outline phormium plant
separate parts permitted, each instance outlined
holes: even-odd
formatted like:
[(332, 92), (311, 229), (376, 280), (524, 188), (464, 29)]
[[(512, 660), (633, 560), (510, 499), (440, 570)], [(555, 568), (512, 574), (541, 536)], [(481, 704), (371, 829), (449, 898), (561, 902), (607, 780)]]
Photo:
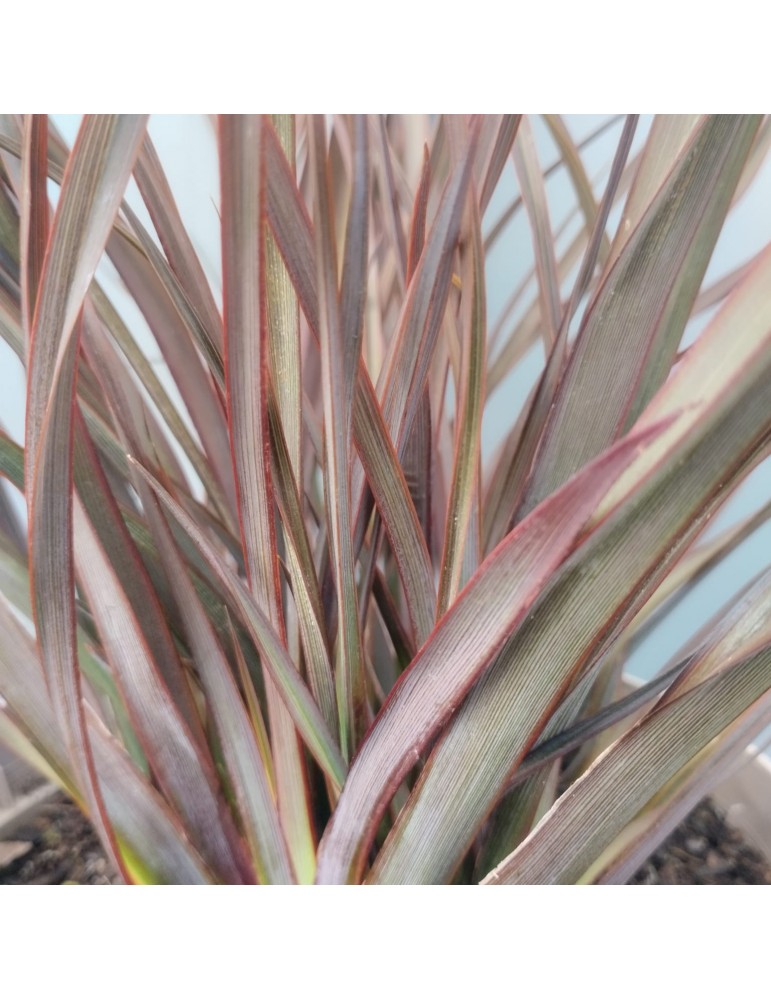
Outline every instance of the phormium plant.
[[(706, 544), (699, 539), (710, 518), (767, 454), (771, 439), (771, 246), (716, 283), (703, 281), (723, 221), (754, 177), (770, 144), (770, 122), (751, 116), (656, 118), (636, 152), (637, 117), (608, 121), (618, 146), (599, 184), (590, 183), (581, 150), (559, 116), (545, 117), (561, 158), (543, 170), (528, 117), (223, 117), (212, 123), (219, 161), (222, 285), (209, 282), (141, 116), (85, 117), (71, 152), (45, 115), (0, 118), (0, 332), (27, 368), (25, 447), (0, 431), (0, 472), (26, 501), (26, 524), (6, 490), (0, 504), (0, 739), (62, 786), (87, 811), (124, 879), (135, 882), (395, 883), (623, 881), (771, 715), (771, 573), (728, 604), (651, 683), (622, 698), (617, 684), (629, 645), (654, 612), (747, 535), (768, 510)], [(488, 255), (515, 214), (523, 212), (532, 233), (532, 270), (496, 316), (488, 311)], [(93, 275), (105, 254), (152, 332), (170, 378), (160, 378), (133, 329)], [(566, 169), (577, 198), (572, 230), (554, 234), (544, 187), (549, 170)], [(497, 453), (482, 455), (482, 417), (495, 391), (508, 394), (508, 425)], [(526, 399), (506, 388), (509, 375), (536, 343), (543, 349), (543, 371)], [(132, 176), (153, 224), (148, 228), (124, 198)], [(713, 311), (696, 340), (682, 338), (692, 317)], [(499, 190), (517, 178), (510, 200)]]

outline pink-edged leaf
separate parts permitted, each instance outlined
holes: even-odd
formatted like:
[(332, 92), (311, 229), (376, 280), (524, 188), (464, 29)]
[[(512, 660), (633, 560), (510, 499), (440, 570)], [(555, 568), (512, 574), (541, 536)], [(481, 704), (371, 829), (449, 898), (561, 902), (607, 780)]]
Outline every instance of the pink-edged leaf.
[(302, 508), (286, 442), (273, 405), (269, 402), (273, 463), (273, 477), (287, 545), (287, 561), (298, 618), (298, 624), (307, 666), (310, 687), (327, 725), (331, 732), (339, 732), (334, 682), (321, 596), (311, 547), (302, 513)]
[(34, 321), (30, 384), (27, 423), (27, 461), (30, 474), (36, 468), (47, 404), (66, 355), (82, 303), (107, 240), (146, 125), (144, 116), (86, 116), (66, 170), (43, 271)]
[[(142, 630), (143, 639), (161, 676), (177, 707), (200, 744), (204, 744), (204, 736), (191, 690), (182, 669), (172, 635), (159, 596), (142, 561), (107, 482), (82, 418), (78, 414), (75, 425), (74, 464), (75, 485), (92, 529), (96, 533), (109, 563), (120, 578), (122, 589)], [(113, 400), (119, 403), (126, 385), (113, 379)]]
[[(134, 857), (142, 860), (143, 868), (156, 882), (177, 884), (204, 884), (214, 881), (214, 877), (188, 842), (178, 820), (146, 777), (134, 767), (127, 755), (92, 712), (87, 711), (86, 715), (91, 743), (109, 817), (121, 844), (130, 848)], [(83, 805), (84, 797), (71, 773), (71, 765), (50, 704), (45, 679), (34, 642), (15, 618), (0, 595), (0, 690), (27, 737), (53, 770), (57, 781)], [(19, 672), (18, 663), (26, 665), (24, 671)]]
[(385, 115), (380, 115), (374, 127), (377, 137), (380, 157), (378, 161), (381, 168), (384, 191), (384, 200), (387, 206), (387, 214), (398, 263), (397, 271), (399, 275), (404, 276), (407, 270), (407, 250), (398, 194), (395, 183), (392, 159), (386, 124), (386, 119)]
[[(314, 187), (314, 217), (317, 242), (318, 281), (320, 310), (321, 382), (324, 417), (324, 466), (326, 507), (338, 612), (338, 631), (335, 674), (341, 743), (344, 756), (349, 757), (356, 748), (367, 725), (363, 664), (351, 534), (351, 485), (350, 472), (351, 408), (355, 380), (346, 377), (346, 369), (355, 377), (358, 367), (358, 354), (354, 353), (361, 336), (362, 304), (353, 301), (353, 293), (362, 294), (349, 283), (343, 303), (338, 302), (337, 257), (332, 196), (323, 119), (315, 117), (310, 125), (310, 155)], [(350, 211), (358, 213), (358, 219), (350, 217), (346, 250), (349, 266), (363, 274), (366, 264), (367, 230), (367, 210), (360, 197), (366, 192), (366, 153), (359, 137), (357, 181)], [(343, 331), (341, 307), (345, 303), (347, 330)]]
[(39, 284), (29, 359), (25, 473), (30, 527), (30, 561), (37, 633), (55, 711), (95, 823), (116, 860), (120, 862), (98, 788), (83, 714), (75, 639), (74, 584), (72, 561), (72, 420), (78, 340), (75, 332), (84, 297), (104, 248), (147, 123), (142, 116), (85, 118), (67, 167)]
[(747, 116), (715, 116), (706, 120), (696, 131), (620, 253), (587, 310), (549, 416), (522, 510), (530, 509), (575, 470), (627, 429), (667, 377), (760, 119)]
[(479, 187), (480, 192), (479, 203), (480, 216), (483, 216), (490, 202), (515, 141), (523, 115), (502, 115), (496, 129), (494, 142), (490, 148), (483, 164)]
[(364, 330), (364, 310), (366, 299), (369, 250), (370, 162), (367, 125), (364, 116), (355, 116), (352, 124), (353, 136), (353, 175), (351, 185), (351, 200), (348, 210), (339, 294), (340, 303), (339, 310), (340, 336), (344, 362), (343, 367), (343, 412), (349, 437), (352, 409)]
[(250, 720), (272, 797), (276, 799), (276, 791), (275, 772), (267, 727), (265, 723), (262, 707), (238, 636), (228, 616), (229, 634), (238, 669), (238, 676), (248, 711)]
[(500, 544), (482, 565), (392, 691), (355, 760), (336, 809), (319, 848), (319, 882), (355, 881), (361, 873), (369, 844), (389, 799), (432, 737), (441, 729), (474, 683), (518, 627), (553, 572), (570, 553), (580, 533), (604, 493), (650, 436), (623, 441), (542, 505)]
[[(220, 162), (223, 283), (223, 309), (230, 440), (238, 497), (238, 513), (248, 580), (257, 602), (283, 641), (285, 630), (277, 555), (267, 413), (268, 371), (267, 321), (265, 295), (265, 182), (263, 162), (263, 119), (259, 116), (220, 116), (218, 127)], [(266, 686), (281, 815), (296, 865), (312, 864), (313, 846), (304, 765), (294, 727), (268, 676)]]
[(537, 157), (534, 138), (529, 121), (525, 116), (520, 126), (513, 152), (513, 157), (525, 207), (531, 227), (538, 282), (542, 334), (546, 343), (551, 346), (556, 338), (561, 318), (561, 310), (556, 258), (547, 204), (544, 179)]
[[(425, 389), (402, 456), (402, 467), (427, 545), (431, 543), (431, 404), (429, 391)], [(407, 282), (412, 280), (425, 244), (425, 235), (431, 179), (430, 159), (427, 146), (424, 145), (423, 161), (419, 183), (415, 196), (410, 228), (407, 265)]]
[(588, 229), (590, 236), (577, 278), (573, 287), (569, 304), (563, 320), (563, 326), (569, 326), (581, 300), (588, 289), (598, 261), (607, 259), (609, 249), (606, 245), (606, 226), (619, 189), (639, 120), (638, 115), (628, 115), (625, 120), (624, 127), (615, 152), (606, 187), (599, 208), (595, 207), (593, 201), (591, 210), (585, 209)]
[(137, 617), (126, 598), (119, 580), (81, 505), (77, 501), (75, 509), (76, 554), (79, 580), (87, 597), (106, 653), (114, 672), (137, 735), (165, 794), (183, 818), (193, 840), (208, 865), (226, 881), (239, 883), (248, 880), (248, 864), (244, 865), (235, 831), (226, 821), (226, 806), (219, 796), (213, 763), (188, 728), (160, 675), (142, 635)]
[(427, 215), (431, 178), (430, 160), (428, 148), (424, 145), (423, 161), (420, 179), (415, 197), (410, 228), (409, 246), (407, 262), (407, 280), (411, 281), (424, 247)]
[(49, 207), (47, 189), (47, 152), (48, 124), (46, 115), (30, 115), (25, 118), (23, 137), (22, 166), (22, 192), (20, 220), (21, 264), (22, 320), (29, 339), (31, 335), (32, 321), (48, 238), (49, 222)]
[(410, 493), (376, 399), (375, 391), (368, 377), (359, 380), (359, 391), (353, 413), (356, 442), (364, 469), (389, 538), (404, 589), (405, 599), (416, 642), (420, 645), (427, 639), (433, 628), (435, 619), (435, 588), (431, 559)]
[(768, 623), (771, 606), (771, 574), (767, 571), (705, 626), (704, 635), (690, 661), (653, 709), (629, 732), (603, 754), (554, 806), (533, 834), (485, 880), (491, 883), (527, 882), (570, 882), (580, 877), (654, 794), (740, 714), (749, 709), (771, 689), (771, 628)]
[(262, 122), (259, 117), (223, 116), (219, 123), (221, 174), (224, 310), (229, 423), (238, 496), (238, 505), (247, 575), (256, 598), (276, 628), (280, 628), (281, 609), (268, 446), (265, 324), (261, 287), (264, 258), (261, 145)]
[[(767, 451), (771, 422), (771, 300), (768, 295), (771, 252), (769, 248), (703, 334), (639, 420), (638, 431), (668, 417), (668, 422), (626, 469), (599, 504), (582, 547), (558, 571), (539, 602), (538, 613), (526, 621), (473, 690), (435, 746), (411, 796), (378, 858), (378, 881), (435, 882), (450, 878), (507, 785), (508, 779), (563, 702), (566, 694), (591, 672), (723, 502)], [(731, 338), (732, 352), (725, 354), (726, 336)]]
[(309, 325), (318, 335), (319, 325), (317, 282), (315, 259), (314, 238), (311, 221), (284, 152), (273, 128), (266, 124), (264, 130), (266, 185), (266, 213), (268, 221), (291, 278)]
[(225, 416), (221, 402), (194, 346), (190, 331), (148, 258), (135, 242), (116, 230), (108, 242), (108, 252), (120, 275), (144, 316), (155, 338), (182, 397), (218, 482), (221, 491), (235, 511), (235, 492)]
[(263, 661), (309, 750), (336, 788), (342, 787), (347, 768), (314, 700), (292, 662), (283, 643), (242, 582), (206, 537), (197, 524), (146, 470), (134, 462), (138, 472), (146, 479), (159, 499), (188, 535), (245, 626), (262, 657)]
[[(298, 298), (272, 232), (266, 231), (266, 288), (270, 373), (284, 438), (296, 482), (302, 483), (302, 450), (303, 428), (302, 399), (302, 349)], [(296, 140), (294, 116), (279, 115), (273, 117), (273, 126), (290, 162), (294, 165)], [(264, 127), (264, 136), (272, 133), (267, 123)]]
[(212, 627), (196, 594), (157, 501), (146, 484), (142, 484), (143, 500), (188, 638), (221, 747), (256, 873), (261, 882), (284, 884), (294, 883), (295, 879), (268, 778), (255, 735), (229, 666)]
[(172, 191), (150, 137), (146, 135), (142, 148), (135, 164), (134, 175), (167, 258), (197, 316), (202, 323), (213, 346), (222, 357), (222, 321), (204, 271), (178, 210)]
[(692, 138), (699, 125), (703, 124), (704, 116), (694, 115), (656, 115), (642, 151), (638, 158), (634, 177), (618, 228), (611, 247), (611, 253), (606, 265), (608, 269), (612, 266), (629, 238), (636, 229), (654, 197), (663, 184), (686, 145)]
[(371, 383), (362, 368), (360, 373), (359, 390), (354, 404), (353, 424), (356, 443), (365, 473), (391, 544), (398, 568), (414, 636), (417, 644), (421, 645), (432, 631), (435, 619), (435, 586), (432, 566), (424, 535), (394, 448), (387, 430)]
[[(543, 117), (558, 148), (574, 188), (581, 211), (584, 217), (585, 228), (588, 234), (594, 230), (598, 213), (598, 209), (591, 183), (578, 147), (574, 141), (561, 115), (547, 114)], [(610, 253), (610, 243), (603, 228), (598, 254), (603, 263)], [(627, 124), (630, 119), (639, 116), (627, 116)]]
[(516, 446), (505, 470), (505, 475), (498, 481), (496, 493), (492, 497), (492, 515), (489, 520), (488, 537), (495, 538), (499, 533), (509, 529), (527, 483), (527, 476), (540, 443), (544, 427), (554, 400), (554, 395), (564, 371), (571, 321), (580, 302), (590, 283), (602, 243), (608, 218), (616, 196), (636, 128), (636, 116), (628, 116), (614, 158), (607, 185), (580, 267), (578, 275), (553, 348), (549, 354), (544, 372), (533, 395), (524, 409), (524, 423), (521, 433), (515, 428)]
[(464, 272), (464, 293), (463, 300), (461, 378), (455, 428), (455, 448), (438, 594), (437, 617), (441, 617), (455, 599), (462, 582), (465, 556), (474, 533), (470, 529), (473, 507), (479, 500), (479, 488), (482, 418), (485, 399), (486, 339), (486, 301), (482, 247), (481, 223), (474, 198), (470, 202), (470, 245), (467, 268)]

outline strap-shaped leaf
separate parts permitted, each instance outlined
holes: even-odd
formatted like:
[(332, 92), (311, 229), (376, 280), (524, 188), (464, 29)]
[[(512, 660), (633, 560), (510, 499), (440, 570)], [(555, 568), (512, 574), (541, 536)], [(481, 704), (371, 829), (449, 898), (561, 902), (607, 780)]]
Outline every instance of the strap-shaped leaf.
[(143, 484), (143, 499), (186, 630), (220, 743), (257, 875), (264, 882), (286, 884), (295, 882), (291, 863), (268, 778), (253, 730), (230, 668), (211, 625), (197, 596), (157, 501), (147, 485)]
[(431, 738), (441, 729), (471, 687), (526, 616), (549, 576), (571, 551), (581, 530), (602, 496), (644, 442), (637, 438), (624, 442), (605, 455), (532, 514), (530, 518), (504, 540), (479, 569), (391, 693), (354, 762), (345, 787), (318, 851), (318, 881), (327, 882), (355, 880), (362, 870), (368, 845), (389, 799)]
[[(136, 770), (126, 754), (90, 711), (87, 716), (91, 744), (104, 793), (105, 805), (120, 842), (140, 863), (145, 876), (154, 881), (172, 884), (205, 884), (214, 881), (214, 877), (191, 846), (178, 821), (146, 777)], [(67, 791), (82, 802), (83, 795), (73, 777), (65, 746), (54, 718), (41, 665), (33, 641), (12, 614), (0, 595), (0, 690), (17, 719), (22, 720), (27, 735), (57, 773), (57, 778)], [(25, 671), (19, 672), (18, 663), (24, 663)]]
[[(85, 118), (66, 170), (38, 289), (29, 362), (25, 474), (30, 525), (30, 558), (37, 634), (57, 719), (76, 765), (77, 776), (87, 794), (91, 814), (108, 847), (114, 846), (98, 789), (80, 698), (80, 680), (75, 643), (74, 584), (72, 569), (72, 418), (77, 350), (76, 325), (81, 306), (111, 228), (145, 128), (145, 119), (141, 116)], [(119, 864), (118, 851), (111, 849)]]
[(206, 331), (206, 337), (215, 352), (222, 358), (222, 321), (204, 271), (189, 234), (180, 216), (174, 196), (150, 136), (146, 135), (134, 168), (135, 178), (168, 261), (196, 315)]
[(233, 606), (238, 609), (239, 616), (256, 645), (273, 680), (309, 750), (336, 788), (341, 788), (346, 774), (346, 766), (313, 698), (289, 657), (285, 647), (247, 589), (193, 520), (148, 472), (134, 463), (138, 471), (148, 482), (157, 496), (188, 535)]
[[(218, 129), (221, 175), (223, 289), (226, 371), (230, 441), (237, 487), (239, 520), (250, 589), (276, 632), (283, 640), (285, 630), (277, 555), (267, 413), (268, 367), (267, 318), (265, 300), (265, 229), (263, 153), (262, 148), (263, 122), (260, 116), (220, 116)], [(313, 847), (304, 763), (291, 720), (269, 676), (266, 685), (280, 808), (295, 861), (311, 874)]]
[[(324, 418), (324, 483), (327, 519), (338, 613), (335, 674), (341, 743), (344, 756), (351, 757), (367, 726), (363, 659), (354, 568), (354, 556), (351, 526), (351, 477), (350, 450), (353, 394), (359, 361), (358, 348), (362, 334), (363, 304), (356, 303), (347, 280), (341, 302), (338, 296), (337, 258), (333, 203), (323, 118), (315, 117), (311, 123), (310, 154), (314, 188), (314, 213), (318, 275), (321, 359), (321, 390)], [(365, 133), (359, 137), (352, 211), (358, 208), (358, 219), (349, 227), (346, 242), (346, 264), (362, 279), (366, 269), (368, 212), (362, 213), (361, 197), (367, 191), (368, 167)]]
[[(379, 881), (434, 882), (449, 878), (506, 785), (507, 778), (530, 748), (564, 694), (587, 667), (601, 656), (719, 505), (763, 453), (771, 430), (771, 303), (767, 291), (771, 277), (771, 249), (717, 315), (641, 420), (641, 427), (669, 412), (671, 422), (629, 466), (594, 515), (599, 528), (556, 575), (536, 610), (468, 698), (435, 749), (379, 857), (374, 874)], [(731, 338), (732, 352), (725, 353), (726, 336)]]
[(455, 451), (441, 567), (438, 600), (438, 617), (442, 616), (456, 597), (461, 586), (465, 554), (470, 548), (466, 540), (475, 533), (470, 530), (474, 505), (479, 503), (479, 491), (482, 418), (485, 398), (486, 340), (487, 334), (486, 319), (484, 269), (482, 251), (481, 225), (475, 199), (470, 198), (470, 242), (467, 268), (465, 272), (467, 293), (463, 299), (464, 307), (462, 335), (461, 380), (455, 430)]
[(771, 577), (768, 573), (746, 592), (738, 606), (732, 604), (715, 627), (712, 640), (696, 655), (680, 678), (638, 725), (604, 753), (587, 772), (571, 786), (525, 842), (494, 870), (485, 881), (495, 884), (516, 882), (533, 883), (573, 882), (581, 876), (658, 789), (672, 777), (729, 724), (771, 688), (771, 646), (768, 623), (771, 606)]
[(713, 116), (698, 129), (620, 253), (586, 313), (547, 422), (523, 508), (526, 512), (631, 425), (667, 377), (760, 120), (754, 116)]
[(116, 229), (109, 240), (108, 253), (137, 305), (142, 312), (158, 344), (190, 415), (222, 492), (231, 505), (235, 507), (232, 464), (229, 459), (229, 446), (223, 406), (210, 377), (199, 357), (190, 329), (146, 253), (130, 238)]
[(554, 243), (550, 222), (543, 175), (538, 162), (534, 138), (529, 121), (526, 117), (521, 124), (513, 152), (513, 156), (523, 200), (532, 232), (532, 238), (539, 290), (540, 322), (542, 337), (547, 345), (553, 345), (560, 327), (561, 315), (560, 294)]
[(224, 802), (219, 798), (213, 765), (189, 730), (150, 656), (134, 612), (121, 588), (120, 582), (80, 504), (75, 502), (76, 553), (79, 579), (87, 596), (105, 648), (136, 731), (166, 796), (180, 813), (199, 851), (211, 868), (227, 881), (243, 882), (248, 877), (234, 828), (226, 822)]

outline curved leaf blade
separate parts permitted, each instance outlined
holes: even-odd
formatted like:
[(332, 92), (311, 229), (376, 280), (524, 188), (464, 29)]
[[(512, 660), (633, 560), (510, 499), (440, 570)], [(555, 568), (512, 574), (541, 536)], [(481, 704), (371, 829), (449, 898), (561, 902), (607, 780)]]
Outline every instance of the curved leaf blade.
[(621, 443), (534, 512), (529, 520), (509, 535), (486, 560), (442, 620), (391, 693), (354, 762), (342, 794), (319, 848), (317, 881), (326, 882), (356, 880), (363, 866), (367, 847), (387, 802), (432, 736), (439, 731), (471, 687), (524, 618), (550, 575), (570, 552), (578, 536), (603, 494), (645, 441), (637, 438)]

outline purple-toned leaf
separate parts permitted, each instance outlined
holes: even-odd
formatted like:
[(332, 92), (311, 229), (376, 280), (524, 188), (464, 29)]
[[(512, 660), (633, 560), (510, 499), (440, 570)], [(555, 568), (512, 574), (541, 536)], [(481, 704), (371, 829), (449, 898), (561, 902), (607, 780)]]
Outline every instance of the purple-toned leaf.
[(30, 560), (38, 640), (55, 711), (96, 825), (116, 860), (120, 862), (99, 791), (82, 710), (75, 638), (74, 583), (72, 568), (72, 420), (78, 340), (76, 327), (83, 300), (104, 247), (147, 122), (140, 116), (85, 118), (66, 169), (38, 289), (29, 360), (25, 474), (30, 527)]
[(144, 503), (187, 635), (221, 747), (226, 767), (233, 789), (243, 830), (250, 847), (254, 867), (260, 881), (281, 884), (293, 883), (295, 879), (270, 785), (253, 729), (229, 666), (212, 627), (197, 596), (161, 511), (147, 484), (142, 484)]
[(134, 175), (166, 256), (198, 318), (203, 324), (210, 341), (222, 357), (222, 321), (204, 271), (188, 233), (181, 219), (174, 196), (150, 137), (146, 135), (134, 169)]
[[(578, 146), (573, 140), (561, 115), (547, 114), (543, 117), (558, 148), (576, 194), (577, 200), (584, 218), (586, 232), (591, 233), (595, 228), (598, 211), (591, 182), (587, 174)], [(610, 250), (610, 242), (603, 228), (597, 254), (603, 263), (608, 257)], [(640, 116), (627, 116), (627, 125), (630, 118), (636, 118)]]
[(561, 309), (554, 240), (551, 230), (543, 175), (537, 159), (534, 136), (528, 118), (523, 118), (513, 150), (513, 156), (523, 200), (531, 228), (539, 290), (541, 330), (545, 342), (549, 347), (555, 342), (561, 319)]
[(392, 692), (354, 762), (342, 795), (318, 850), (318, 880), (325, 883), (355, 880), (361, 873), (369, 844), (387, 802), (432, 737), (444, 725), (473, 684), (520, 625), (551, 574), (569, 554), (579, 534), (603, 494), (644, 442), (638, 438), (621, 443), (539, 508), (490, 555), (439, 624)]
[(482, 418), (485, 399), (486, 337), (486, 299), (482, 248), (481, 225), (475, 201), (470, 198), (470, 247), (467, 255), (468, 265), (464, 272), (464, 287), (462, 323), (462, 351), (459, 396), (455, 424), (455, 449), (438, 594), (437, 617), (441, 617), (454, 601), (462, 583), (465, 557), (475, 532), (470, 528), (474, 506), (479, 500), (479, 490)]
[(193, 737), (152, 660), (134, 612), (126, 598), (118, 578), (82, 508), (78, 501), (75, 506), (76, 555), (79, 580), (88, 599), (105, 651), (113, 669), (137, 735), (165, 794), (183, 818), (193, 840), (208, 865), (226, 881), (241, 882), (250, 878), (233, 828), (226, 820), (226, 805), (219, 796), (213, 763), (206, 756), (199, 742)]
[[(321, 382), (324, 416), (324, 465), (327, 529), (330, 540), (338, 613), (335, 673), (341, 744), (344, 756), (350, 757), (358, 745), (367, 723), (360, 627), (354, 573), (354, 557), (351, 534), (351, 503), (350, 454), (353, 380), (346, 380), (346, 369), (354, 376), (358, 368), (358, 355), (352, 353), (362, 333), (353, 326), (362, 319), (361, 308), (352, 299), (351, 286), (343, 300), (348, 312), (346, 319), (349, 329), (344, 331), (338, 296), (337, 257), (332, 198), (323, 118), (312, 119), (310, 135), (310, 155), (314, 189), (314, 216), (317, 247), (321, 358)], [(350, 220), (346, 248), (350, 265), (363, 274), (367, 247), (367, 221), (366, 217)], [(359, 171), (350, 211), (362, 211), (361, 196), (366, 179), (361, 168), (367, 169), (361, 142), (359, 138)]]
[[(670, 422), (632, 462), (599, 505), (589, 527), (597, 526), (578, 552), (560, 568), (539, 603), (537, 615), (526, 621), (467, 699), (435, 747), (378, 860), (378, 881), (433, 882), (450, 878), (479, 829), (505, 789), (507, 781), (567, 693), (599, 661), (724, 500), (764, 453), (771, 428), (771, 302), (767, 292), (771, 271), (771, 250), (767, 250), (741, 287), (737, 289), (647, 409), (636, 431), (668, 417)], [(723, 346), (730, 330), (733, 350), (727, 355)]]
[[(190, 845), (177, 820), (149, 781), (134, 767), (126, 754), (91, 711), (86, 714), (95, 761), (111, 822), (121, 843), (130, 848), (134, 857), (141, 860), (144, 871), (156, 881), (180, 884), (207, 884), (215, 879)], [(32, 639), (14, 617), (0, 595), (0, 687), (14, 717), (19, 720), (25, 734), (56, 774), (56, 780), (83, 805), (84, 796), (71, 774), (71, 765), (50, 704), (44, 674)], [(25, 671), (19, 672), (18, 663), (25, 663)]]
[(604, 236), (606, 223), (613, 205), (636, 127), (636, 118), (630, 115), (625, 124), (614, 158), (607, 186), (588, 241), (568, 306), (564, 313), (556, 341), (547, 359), (546, 366), (534, 392), (523, 411), (523, 426), (521, 432), (516, 427), (511, 443), (512, 453), (510, 458), (507, 449), (503, 452), (508, 464), (503, 466), (505, 476), (495, 475), (496, 491), (491, 498), (487, 542), (510, 528), (527, 483), (527, 478), (542, 437), (543, 430), (554, 401), (554, 396), (564, 371), (571, 321), (592, 277)]
[(285, 647), (268, 620), (241, 581), (205, 536), (196, 523), (147, 471), (137, 465), (137, 471), (145, 478), (161, 501), (188, 535), (205, 561), (209, 570), (218, 582), (229, 602), (237, 609), (239, 618), (247, 629), (309, 750), (336, 788), (342, 787), (347, 769), (333, 738), (326, 726), (315, 702), (289, 657)]
[[(220, 116), (218, 130), (220, 161), (223, 285), (223, 308), (229, 431), (238, 498), (238, 513), (249, 585), (256, 600), (283, 642), (285, 633), (277, 556), (267, 413), (268, 370), (267, 365), (267, 322), (265, 296), (265, 186), (262, 145), (263, 122), (260, 116)], [(266, 685), (280, 811), (295, 865), (311, 863), (313, 848), (304, 763), (295, 729), (268, 675)]]
[(489, 148), (483, 164), (479, 187), (480, 192), (479, 203), (480, 216), (483, 216), (495, 190), (515, 141), (519, 127), (523, 119), (523, 115), (502, 115), (495, 131), (495, 141)]
[(310, 687), (327, 725), (331, 732), (339, 732), (333, 674), (329, 654), (321, 595), (311, 548), (302, 515), (302, 509), (287, 447), (275, 410), (269, 401), (274, 480), (287, 546), (287, 560), (298, 617), (298, 623), (306, 661)]
[(646, 802), (728, 725), (771, 689), (771, 634), (767, 625), (771, 606), (771, 576), (767, 573), (712, 624), (713, 635), (654, 708), (636, 726), (609, 749), (563, 795), (532, 834), (485, 881), (491, 884), (522, 882), (527, 884), (572, 882), (581, 877)]
[(116, 230), (108, 242), (108, 252), (120, 275), (144, 316), (159, 346), (192, 420), (222, 492), (235, 510), (235, 500), (232, 465), (230, 461), (226, 422), (222, 404), (194, 346), (189, 329), (144, 252), (138, 248), (133, 239), (126, 238)]
[(760, 120), (749, 116), (714, 116), (699, 127), (623, 248), (587, 310), (547, 422), (522, 511), (530, 509), (574, 471), (629, 428), (667, 376)]
[(24, 122), (22, 160), (22, 193), (20, 220), (20, 239), (23, 249), (21, 256), (21, 285), (22, 319), (29, 341), (38, 289), (48, 239), (49, 221), (49, 208), (47, 190), (47, 115), (27, 115)]

